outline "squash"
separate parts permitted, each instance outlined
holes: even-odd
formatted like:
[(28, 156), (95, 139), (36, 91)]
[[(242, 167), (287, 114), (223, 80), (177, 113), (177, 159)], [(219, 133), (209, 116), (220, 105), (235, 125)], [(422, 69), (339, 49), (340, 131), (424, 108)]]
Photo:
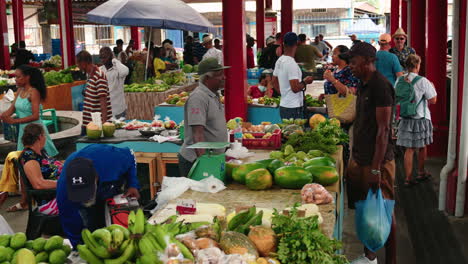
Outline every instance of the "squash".
[(251, 240), (245, 235), (237, 232), (232, 231), (228, 231), (223, 233), (220, 240), (219, 244), (222, 250), (227, 254), (241, 254), (239, 255), (249, 254), (253, 255), (257, 258), (259, 256), (255, 246)]

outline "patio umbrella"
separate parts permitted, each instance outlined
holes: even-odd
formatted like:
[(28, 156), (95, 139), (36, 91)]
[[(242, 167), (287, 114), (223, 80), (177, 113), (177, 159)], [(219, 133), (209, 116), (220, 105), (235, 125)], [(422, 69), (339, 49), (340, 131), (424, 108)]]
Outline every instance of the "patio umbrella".
[[(111, 0), (104, 3), (87, 13), (88, 20), (92, 22), (109, 25), (132, 26), (147, 26), (151, 28), (172, 29), (184, 30), (198, 32), (203, 32), (216, 33), (215, 28), (212, 23), (191, 7), (185, 3), (179, 0)], [(148, 49), (146, 68), (148, 67), (149, 53)], [(151, 35), (152, 29), (148, 38), (151, 39)]]

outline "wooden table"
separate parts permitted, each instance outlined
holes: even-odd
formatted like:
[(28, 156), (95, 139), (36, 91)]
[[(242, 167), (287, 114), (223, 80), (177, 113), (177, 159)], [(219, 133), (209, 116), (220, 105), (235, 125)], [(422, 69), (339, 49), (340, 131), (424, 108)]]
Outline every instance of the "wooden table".
[[(259, 208), (268, 208), (282, 210), (286, 208), (291, 207), (296, 203), (300, 203), (301, 199), (300, 190), (295, 190), (275, 188), (261, 191), (255, 191), (247, 189), (246, 185), (236, 184), (229, 184), (225, 190), (217, 193), (206, 193), (189, 190), (176, 199), (169, 203), (175, 203), (180, 199), (191, 199), (201, 203), (214, 203), (222, 205), (226, 208), (226, 214), (230, 213), (238, 207), (248, 207), (255, 206)], [(319, 205), (319, 209), (323, 219), (323, 222), (321, 228), (325, 235), (329, 237), (333, 236), (336, 221), (335, 208), (335, 203), (330, 203), (332, 204)], [(158, 211), (148, 220), (150, 221), (157, 217)]]
[(160, 104), (164, 102), (167, 97), (172, 94), (176, 94), (185, 91), (189, 92), (195, 89), (199, 85), (196, 83), (186, 85), (182, 86), (175, 86), (168, 90), (164, 92), (135, 92), (125, 93), (125, 98), (127, 106), (127, 111), (126, 115), (127, 119), (149, 120), (153, 120), (154, 114), (154, 108)]

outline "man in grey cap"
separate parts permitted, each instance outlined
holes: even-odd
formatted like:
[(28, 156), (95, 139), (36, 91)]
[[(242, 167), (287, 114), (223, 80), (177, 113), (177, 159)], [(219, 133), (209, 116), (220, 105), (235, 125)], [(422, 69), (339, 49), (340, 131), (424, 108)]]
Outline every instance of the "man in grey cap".
[(187, 147), (198, 142), (228, 142), (224, 106), (220, 100), (218, 92), (220, 88), (224, 86), (224, 69), (229, 68), (221, 65), (216, 58), (206, 58), (199, 64), (198, 73), (200, 76), (199, 86), (190, 95), (184, 107), (184, 115), (185, 137), (184, 142), (178, 155), (180, 176), (187, 177), (189, 172), (195, 161), (198, 157), (204, 154), (204, 150), (200, 149), (189, 149)]

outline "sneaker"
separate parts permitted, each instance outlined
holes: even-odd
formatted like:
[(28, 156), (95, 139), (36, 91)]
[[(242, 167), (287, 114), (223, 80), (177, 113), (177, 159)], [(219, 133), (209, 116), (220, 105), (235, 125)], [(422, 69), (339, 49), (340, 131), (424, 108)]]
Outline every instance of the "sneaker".
[(377, 258), (373, 259), (375, 260), (370, 260), (364, 255), (363, 255), (351, 262), (351, 264), (375, 264), (379, 263), (377, 262)]

